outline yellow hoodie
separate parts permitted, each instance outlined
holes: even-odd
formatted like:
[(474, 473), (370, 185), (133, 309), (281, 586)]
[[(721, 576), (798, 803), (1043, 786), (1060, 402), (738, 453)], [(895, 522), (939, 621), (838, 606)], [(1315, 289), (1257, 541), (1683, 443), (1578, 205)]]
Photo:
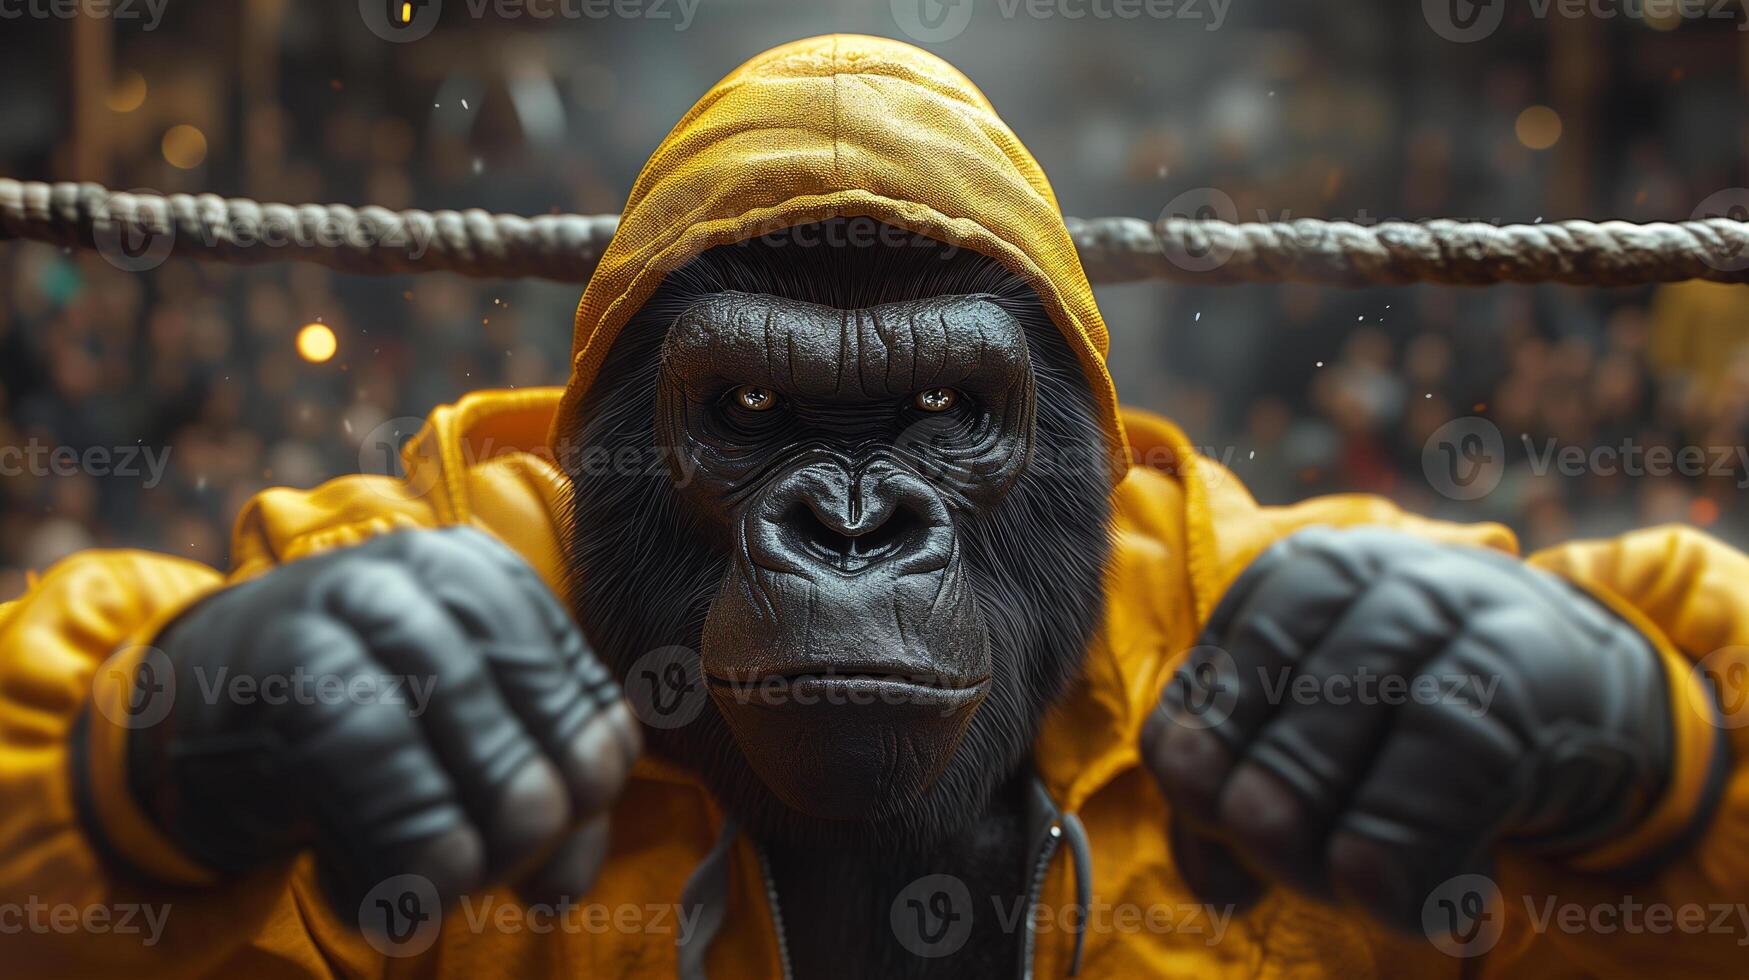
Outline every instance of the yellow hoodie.
[[(1078, 816), (1089, 852), (1049, 856), (1027, 938), (1036, 976), (1064, 976), (1076, 943), (1064, 913), (1084, 898), (1090, 913), (1081, 976), (1411, 976), (1738, 973), (1749, 958), (1749, 885), (1749, 770), (1731, 772), (1718, 814), (1698, 840), (1654, 878), (1622, 882), (1600, 874), (1670, 844), (1700, 803), (1717, 736), (1687, 666), (1703, 656), (1724, 676), (1749, 666), (1749, 559), (1692, 529), (1665, 528), (1554, 549), (1529, 559), (1577, 582), (1640, 627), (1662, 650), (1673, 678), (1679, 764), (1665, 798), (1637, 832), (1563, 869), (1501, 856), (1502, 935), (1481, 958), (1453, 959), (1422, 938), (1393, 935), (1356, 914), (1276, 890), (1243, 916), (1196, 908), (1167, 854), (1167, 805), (1138, 761), (1137, 735), (1173, 666), (1237, 570), (1272, 541), (1308, 524), (1385, 525), (1440, 539), (1515, 550), (1507, 529), (1423, 521), (1378, 498), (1339, 495), (1282, 508), (1258, 506), (1228, 471), (1198, 455), (1168, 421), (1118, 409), (1104, 364), (1107, 335), (1044, 175), (974, 87), (944, 62), (904, 44), (844, 35), (794, 42), (753, 59), (710, 91), (657, 149), (632, 192), (620, 230), (578, 307), (573, 378), (568, 388), (474, 393), (438, 410), (404, 451), (405, 479), (349, 475), (312, 490), (264, 491), (238, 517), (228, 575), (173, 557), (135, 552), (85, 552), (58, 563), (0, 613), (0, 946), (6, 972), (26, 976), (281, 977), (674, 976), (686, 936), (698, 936), (697, 910), (675, 907), (697, 868), (726, 872), (721, 924), (708, 945), (691, 944), (715, 978), (782, 976), (787, 965), (759, 854), (691, 777), (644, 759), (614, 813), (610, 856), (595, 887), (574, 909), (528, 909), (509, 891), (470, 897), (421, 938), (383, 952), (323, 906), (308, 857), (237, 880), (219, 880), (174, 851), (126, 797), (120, 752), (137, 643), (202, 594), (287, 561), (398, 528), (472, 524), (500, 536), (565, 594), (555, 513), (564, 488), (548, 434), (563, 430), (616, 333), (667, 271), (707, 247), (834, 215), (862, 215), (979, 250), (1025, 274), (1077, 351), (1100, 401), (1113, 452), (1115, 543), (1105, 620), (1078, 681), (1048, 716), (1034, 749), (1042, 783), (1062, 813)], [(1668, 906), (1670, 918), (1613, 917), (1577, 930), (1561, 926), (1564, 908), (1617, 909)], [(114, 850), (153, 880), (124, 878), (81, 827), (81, 811), (99, 823)], [(1735, 758), (1749, 760), (1749, 725), (1728, 729)]]

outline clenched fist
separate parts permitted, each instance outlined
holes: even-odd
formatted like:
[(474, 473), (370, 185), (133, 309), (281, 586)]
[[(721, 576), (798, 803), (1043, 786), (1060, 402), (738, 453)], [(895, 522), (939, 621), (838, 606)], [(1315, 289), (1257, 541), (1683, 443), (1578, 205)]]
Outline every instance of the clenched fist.
[(173, 622), (154, 642), (167, 662), (174, 702), (164, 720), (128, 733), (129, 789), (153, 818), (188, 855), (221, 872), (240, 872), (312, 847), (336, 907), (350, 912), (376, 883), (404, 873), (427, 877), (444, 900), (497, 881), (517, 881), (533, 892), (577, 894), (591, 882), (605, 851), (605, 810), (618, 793), (639, 749), (638, 730), (613, 681), (537, 574), (505, 546), (473, 528), (397, 532), (360, 545), (291, 563), (205, 599)]
[(1358, 905), (1401, 929), (1417, 927), (1428, 894), (1453, 875), (1485, 869), (1491, 847), (1502, 842), (1555, 855), (1579, 851), (1622, 834), (1647, 812), (1667, 778), (1672, 752), (1670, 700), (1659, 656), (1646, 638), (1568, 584), (1504, 554), (1437, 543), (1390, 530), (1312, 528), (1267, 549), (1229, 589), (1144, 732), (1143, 755), (1172, 805), (1174, 857), (1186, 882), (1208, 900), (1244, 903), (1269, 879), (1316, 897)]

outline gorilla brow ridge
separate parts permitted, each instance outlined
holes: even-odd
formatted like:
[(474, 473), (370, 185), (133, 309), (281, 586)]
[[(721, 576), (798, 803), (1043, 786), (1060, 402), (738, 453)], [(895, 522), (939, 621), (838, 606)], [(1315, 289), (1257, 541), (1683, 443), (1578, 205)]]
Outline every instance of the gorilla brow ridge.
[[(964, 294), (887, 304), (849, 311), (762, 294), (728, 291), (701, 296), (672, 324), (663, 348), (664, 369), (688, 393), (732, 378), (737, 382), (769, 384), (797, 397), (839, 399), (852, 394), (872, 401), (909, 396), (921, 388), (949, 384), (981, 397), (999, 397), (1027, 376), (1022, 325), (993, 294)], [(797, 335), (818, 339), (798, 351)], [(855, 379), (847, 378), (846, 362), (854, 364)]]

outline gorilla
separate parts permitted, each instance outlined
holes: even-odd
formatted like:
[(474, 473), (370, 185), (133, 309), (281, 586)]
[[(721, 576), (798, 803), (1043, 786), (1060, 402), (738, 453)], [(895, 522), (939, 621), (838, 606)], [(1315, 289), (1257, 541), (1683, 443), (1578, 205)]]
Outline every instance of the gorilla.
[[(800, 976), (841, 974), (846, 951), (873, 976), (905, 975), (927, 965), (880, 929), (893, 893), (923, 874), (953, 872), (983, 894), (1020, 898), (1027, 887), (1031, 788), (1023, 763), (1045, 709), (1076, 671), (1101, 614), (1110, 517), (1103, 440), (1081, 368), (1028, 285), (993, 260), (856, 218), (778, 239), (717, 247), (672, 274), (615, 345), (584, 405), (575, 444), (644, 459), (653, 441), (670, 465), (632, 479), (573, 466), (569, 540), (578, 615), (594, 648), (623, 677), (648, 650), (694, 648), (714, 706), (691, 725), (649, 731), (652, 750), (693, 768), (769, 850)], [(1014, 969), (1015, 945), (992, 930), (977, 959), (953, 967), (980, 976)]]
[(0, 901), (38, 895), (85, 906), (175, 900), (163, 944), (141, 949), (121, 935), (46, 931), (16, 938), (14, 966), (65, 975), (898, 976), (1458, 973), (1472, 968), (1626, 974), (1671, 964), (1723, 974), (1742, 957), (1731, 936), (1552, 931), (1536, 910), (1617, 889), (1635, 902), (1732, 907), (1747, 880), (1738, 709), (1718, 698), (1749, 648), (1744, 556), (1692, 530), (1662, 528), (1520, 557), (1506, 528), (1428, 521), (1359, 494), (1265, 508), (1163, 418), (1119, 408), (1105, 361), (1109, 339), (1045, 175), (969, 81), (935, 57), (888, 40), (842, 36), (795, 42), (751, 60), (700, 101), (652, 157), (580, 304), (567, 388), (474, 393), (438, 410), (405, 450), (407, 478), (350, 476), (310, 490), (266, 490), (238, 518), (230, 576), (166, 556), (96, 550), (66, 558), (0, 613)]
[[(1103, 438), (1082, 369), (1029, 285), (990, 258), (871, 222), (836, 218), (785, 238), (718, 246), (669, 274), (611, 350), (560, 447), (570, 493), (564, 519), (569, 611), (516, 556), (477, 536), (418, 530), (287, 566), (194, 606), (157, 639), (179, 688), (203, 684), (196, 672), (367, 674), (377, 665), (438, 681), (427, 717), (294, 702), (266, 713), (178, 698), (171, 720), (129, 741), (132, 788), (178, 845), (208, 866), (240, 872), (312, 845), (337, 908), (352, 909), (377, 881), (416, 873), (448, 897), (506, 880), (533, 896), (576, 890), (609, 855), (601, 814), (623, 785), (637, 745), (698, 777), (760, 847), (796, 976), (994, 975), (1023, 969), (1023, 947), (998, 915), (977, 916), (954, 956), (923, 958), (887, 920), (896, 895), (931, 874), (957, 879), (978, 909), (1032, 900), (1045, 818), (1029, 755), (1045, 714), (1080, 670), (1105, 608), (1112, 516)], [(1236, 906), (1255, 901), (1261, 876), (1413, 928), (1428, 888), (1503, 837), (1551, 853), (1578, 853), (1644, 818), (1670, 766), (1670, 700), (1648, 641), (1578, 593), (1509, 559), (1381, 532), (1312, 530), (1285, 538), (1238, 579), (1206, 627), (1225, 673), (1189, 662), (1142, 740), (1157, 778), (1182, 811), (1171, 829), (1182, 872), (1204, 896)], [(1447, 656), (1504, 682), (1509, 709), (1476, 715), (1314, 707), (1280, 712), (1238, 666), (1307, 660), (1300, 674), (1418, 676)], [(634, 725), (614, 681), (636, 684), (647, 671), (662, 697), (708, 696), (710, 706), (685, 726)], [(1229, 684), (1239, 695), (1220, 727), (1171, 723), (1192, 699)], [(1464, 746), (1464, 762), (1429, 780), (1441, 744)], [(1398, 751), (1367, 752), (1387, 723)]]
[[(756, 831), (790, 843), (832, 848), (857, 839), (880, 847), (932, 845), (980, 810), (1030, 746), (1041, 712), (1076, 669), (1101, 610), (1108, 509), (1100, 434), (1080, 368), (1026, 284), (987, 258), (922, 242), (903, 247), (785, 248), (754, 244), (717, 247), (673, 275), (615, 346), (586, 402), (576, 444), (645, 455), (654, 441), (673, 467), (635, 479), (574, 473), (569, 539), (576, 571), (573, 604), (596, 650), (623, 673), (641, 653), (668, 646), (694, 647), (716, 706), (701, 723), (651, 735), (656, 751), (700, 767), (706, 780)], [(827, 228), (822, 240), (867, 237)]]

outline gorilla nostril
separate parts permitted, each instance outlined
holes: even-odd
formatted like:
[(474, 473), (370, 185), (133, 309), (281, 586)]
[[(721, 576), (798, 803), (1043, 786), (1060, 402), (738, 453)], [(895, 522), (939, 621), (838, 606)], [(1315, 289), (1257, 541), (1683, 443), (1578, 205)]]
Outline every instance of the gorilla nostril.
[(791, 543), (819, 557), (834, 559), (849, 553), (851, 538), (834, 530), (819, 519), (812, 509), (804, 503), (796, 503), (782, 519), (782, 525)]
[(884, 519), (871, 522), (866, 527), (841, 529), (827, 524), (807, 503), (797, 502), (784, 516), (781, 523), (784, 538), (791, 547), (846, 572), (854, 572), (901, 552), (922, 534), (924, 523), (908, 506), (895, 507)]
[(864, 533), (851, 539), (852, 553), (867, 556), (872, 560), (900, 551), (914, 540), (914, 532), (922, 531), (922, 523), (910, 509), (901, 507), (897, 509), (886, 519)]

